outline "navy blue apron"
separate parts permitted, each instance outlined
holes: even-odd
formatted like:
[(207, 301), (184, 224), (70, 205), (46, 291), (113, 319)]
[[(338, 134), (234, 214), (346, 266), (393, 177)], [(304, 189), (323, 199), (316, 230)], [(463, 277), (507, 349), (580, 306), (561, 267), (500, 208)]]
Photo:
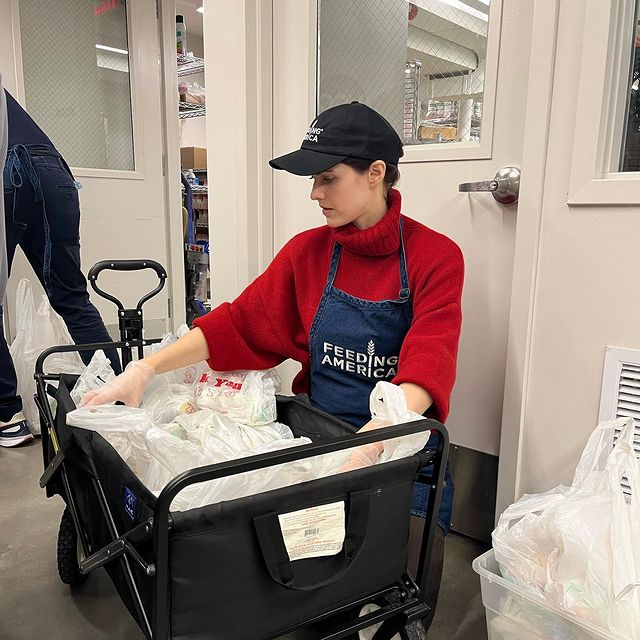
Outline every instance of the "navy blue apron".
[[(328, 277), (310, 332), (310, 374), (311, 381), (310, 398), (312, 403), (321, 409), (357, 427), (361, 427), (370, 420), (369, 397), (376, 383), (381, 380), (389, 381), (396, 376), (400, 349), (411, 324), (413, 315), (403, 239), (403, 223), (400, 219), (400, 274), (401, 288), (397, 299), (375, 302), (354, 297), (334, 286), (342, 246), (334, 244)], [(447, 466), (442, 502), (438, 518), (439, 525), (447, 532), (450, 526), (453, 495), (453, 483)], [(411, 510), (413, 515), (426, 517), (428, 486), (415, 484)]]

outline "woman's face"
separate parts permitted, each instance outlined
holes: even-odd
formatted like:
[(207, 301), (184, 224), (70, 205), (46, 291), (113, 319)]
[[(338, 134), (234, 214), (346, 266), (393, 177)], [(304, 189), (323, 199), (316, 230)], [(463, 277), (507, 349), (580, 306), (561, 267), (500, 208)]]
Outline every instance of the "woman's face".
[[(357, 228), (365, 229), (377, 223), (386, 210), (381, 180), (375, 174), (372, 178), (372, 170), (362, 173), (347, 165), (341, 163), (321, 173), (311, 176), (313, 183), (310, 197), (319, 204), (326, 219), (327, 225), (334, 228), (353, 223)], [(384, 177), (384, 163), (380, 162), (382, 166), (382, 177)]]

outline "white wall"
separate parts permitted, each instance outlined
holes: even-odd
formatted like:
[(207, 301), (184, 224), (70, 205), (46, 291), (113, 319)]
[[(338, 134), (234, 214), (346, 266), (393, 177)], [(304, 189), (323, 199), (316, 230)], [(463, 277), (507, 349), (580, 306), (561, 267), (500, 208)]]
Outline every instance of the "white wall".
[[(210, 256), (212, 297), (213, 304), (233, 300), (267, 265), (273, 255), (271, 205), (271, 191), (272, 171), (268, 164), (273, 152), (271, 138), (273, 126), (271, 115), (271, 3), (260, 0), (229, 0), (207, 3), (204, 16), (205, 44), (205, 78), (209, 93), (207, 109), (207, 154), (209, 186), (209, 231), (213, 248)], [(214, 188), (220, 183), (224, 188)]]
[[(518, 493), (544, 491), (557, 484), (569, 482), (586, 441), (597, 422), (605, 345), (640, 348), (640, 296), (638, 292), (638, 268), (640, 264), (637, 242), (640, 237), (640, 211), (637, 206), (617, 207), (610, 206), (570, 207), (567, 203), (571, 166), (578, 159), (572, 155), (574, 143), (579, 154), (581, 141), (576, 139), (574, 131), (577, 113), (586, 106), (577, 103), (579, 73), (584, 47), (592, 45), (584, 25), (585, 1), (560, 2), (558, 38), (552, 107), (548, 127), (549, 143), (543, 190), (538, 257), (531, 322), (530, 366), (524, 381)], [(514, 288), (529, 286), (523, 279), (514, 282)]]

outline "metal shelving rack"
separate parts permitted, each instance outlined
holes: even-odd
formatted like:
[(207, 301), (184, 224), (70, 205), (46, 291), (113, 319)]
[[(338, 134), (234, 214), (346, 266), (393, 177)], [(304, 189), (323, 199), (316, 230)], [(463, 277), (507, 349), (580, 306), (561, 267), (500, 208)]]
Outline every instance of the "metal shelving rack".
[(206, 115), (206, 109), (205, 105), (200, 105), (182, 102), (179, 102), (179, 119), (199, 117)]
[[(193, 56), (182, 54), (177, 54), (177, 69), (178, 77), (182, 77), (204, 72), (204, 59)], [(179, 104), (179, 119), (198, 117), (206, 115), (206, 106), (181, 102)]]
[(191, 75), (203, 72), (204, 70), (204, 59), (183, 54), (177, 54), (178, 74), (179, 77)]
[[(192, 192), (194, 195), (199, 194), (207, 194), (208, 192), (208, 186), (206, 185), (192, 185), (191, 188)], [(200, 171), (192, 170), (194, 173), (198, 173)]]
[(419, 116), (420, 78), (421, 61), (416, 59), (407, 62), (405, 71), (404, 98), (403, 136), (405, 144), (415, 144), (419, 142), (418, 135)]
[[(209, 251), (208, 242), (201, 241), (202, 236), (208, 238), (209, 232), (208, 215), (201, 221), (201, 214), (208, 211), (208, 207), (201, 209), (194, 206), (194, 196), (208, 196), (208, 187), (204, 185), (190, 185), (181, 171), (183, 194), (188, 213), (187, 233), (185, 239), (185, 266), (187, 281), (187, 321), (190, 325), (194, 318), (211, 310), (209, 284), (207, 274), (209, 259), (208, 255)], [(177, 76), (182, 77), (202, 73), (204, 69), (204, 59), (193, 56), (177, 54)], [(179, 101), (179, 119), (206, 116), (206, 105), (193, 104)], [(207, 280), (207, 299), (200, 300), (196, 295), (196, 284), (204, 275)], [(191, 169), (196, 174), (206, 174), (207, 169)]]

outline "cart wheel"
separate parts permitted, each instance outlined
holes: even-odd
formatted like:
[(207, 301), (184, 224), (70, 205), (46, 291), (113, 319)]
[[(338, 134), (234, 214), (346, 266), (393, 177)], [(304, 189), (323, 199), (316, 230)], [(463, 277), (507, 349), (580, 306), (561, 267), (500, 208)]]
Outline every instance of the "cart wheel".
[(57, 561), (59, 577), (63, 583), (70, 585), (77, 585), (85, 582), (87, 576), (80, 573), (78, 563), (78, 539), (77, 534), (72, 516), (68, 508), (64, 509), (60, 524), (57, 545)]
[(417, 620), (410, 623), (401, 631), (401, 637), (405, 640), (426, 640), (427, 636), (427, 633), (421, 621)]
[[(399, 637), (402, 640), (426, 640), (427, 634), (421, 621), (416, 620), (411, 622), (392, 636), (391, 640), (398, 640)], [(360, 631), (357, 637), (360, 640), (374, 640), (379, 629), (383, 623), (377, 623)], [(360, 614), (361, 617), (380, 609), (379, 606), (373, 603), (368, 603), (361, 609)]]

